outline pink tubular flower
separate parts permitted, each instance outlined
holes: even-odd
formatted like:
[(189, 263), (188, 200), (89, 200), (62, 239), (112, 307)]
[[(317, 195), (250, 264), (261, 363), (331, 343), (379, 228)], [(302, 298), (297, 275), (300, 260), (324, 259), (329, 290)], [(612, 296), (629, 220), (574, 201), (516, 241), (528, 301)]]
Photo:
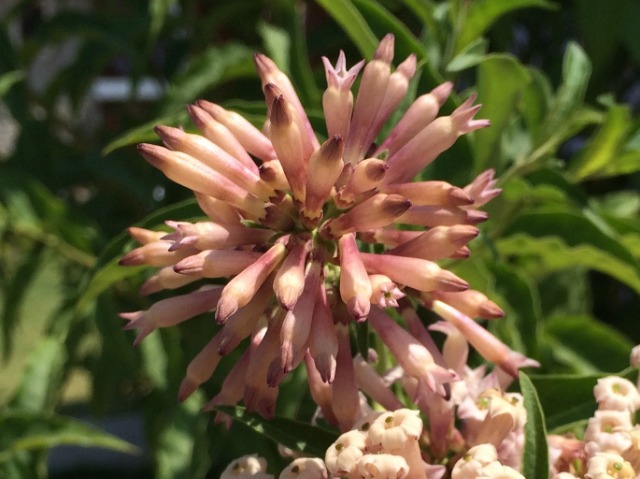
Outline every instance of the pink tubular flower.
[[(503, 311), (479, 292), (467, 291), (469, 284), (436, 262), (468, 257), (468, 244), (480, 233), (476, 225), (488, 217), (478, 208), (497, 193), (492, 171), (482, 174), (463, 189), (440, 180), (411, 182), (416, 174), (465, 133), (487, 126), (489, 121), (473, 119), (480, 109), (472, 96), (446, 117), (437, 115), (454, 87), (448, 82), (417, 98), (385, 140), (381, 134), (406, 95), (418, 67), (415, 55), (410, 55), (394, 68), (394, 36), (384, 36), (370, 62), (349, 67), (342, 51), (335, 66), (323, 57), (327, 83), (322, 99), (326, 131), (315, 132), (290, 80), (269, 57), (257, 53), (254, 58), (266, 104), (266, 123), (262, 132), (239, 114), (202, 99), (187, 107), (189, 116), (200, 134), (169, 126), (155, 127), (163, 146), (144, 143), (137, 147), (144, 158), (171, 180), (193, 191), (204, 216), (190, 221), (167, 221), (170, 233), (131, 227), (129, 234), (142, 245), (122, 257), (121, 265), (160, 267), (144, 284), (140, 292), (146, 295), (213, 281), (217, 285), (157, 302), (146, 311), (121, 314), (129, 323), (126, 328), (139, 330), (136, 343), (156, 328), (173, 325), (199, 314), (212, 312), (215, 319), (213, 338), (191, 363), (178, 395), (182, 401), (214, 373), (218, 364), (250, 337), (251, 342), (229, 378), (230, 393), (217, 395), (209, 407), (242, 401), (248, 410), (272, 417), (280, 383), (304, 360), (311, 392), (327, 422), (346, 431), (363, 415), (358, 384), (388, 407), (400, 406), (380, 381), (382, 373), (366, 367), (354, 370), (353, 331), (356, 323), (368, 320), (387, 345), (421, 401), (433, 394), (448, 396), (457, 374), (444, 366), (443, 358), (418, 317), (409, 320), (409, 333), (381, 308), (412, 307), (418, 303), (449, 304), (472, 316), (499, 317)], [(517, 365), (530, 364), (474, 327), (456, 325), (463, 336), (489, 359), (512, 373)], [(391, 473), (375, 460), (356, 473), (376, 477)], [(429, 470), (433, 479), (443, 472), (440, 467)], [(358, 83), (357, 96), (351, 89)]]

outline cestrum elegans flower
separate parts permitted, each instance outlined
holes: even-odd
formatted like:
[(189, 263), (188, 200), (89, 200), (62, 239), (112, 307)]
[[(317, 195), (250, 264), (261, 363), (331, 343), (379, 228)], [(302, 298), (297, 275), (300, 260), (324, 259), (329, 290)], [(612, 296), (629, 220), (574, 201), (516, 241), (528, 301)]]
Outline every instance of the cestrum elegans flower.
[[(254, 55), (267, 106), (266, 122), (262, 132), (237, 113), (201, 99), (187, 109), (199, 135), (168, 126), (155, 127), (164, 146), (144, 143), (137, 147), (144, 158), (170, 179), (193, 191), (205, 216), (200, 221), (167, 221), (170, 233), (131, 228), (130, 233), (141, 245), (122, 258), (121, 265), (148, 265), (160, 268), (141, 288), (144, 295), (194, 284), (200, 289), (158, 302), (148, 310), (121, 314), (139, 333), (136, 342), (156, 329), (174, 325), (200, 314), (214, 310), (218, 331), (189, 366), (178, 395), (182, 401), (211, 377), (222, 358), (248, 337), (250, 345), (228, 377), (228, 391), (215, 397), (210, 407), (243, 401), (247, 409), (269, 417), (274, 413), (279, 383), (304, 360), (314, 398), (323, 406), (324, 417), (346, 431), (355, 424), (360, 406), (349, 337), (351, 324), (375, 316), (374, 327), (397, 354), (419, 359), (422, 369), (399, 357), (402, 367), (420, 381), (419, 395), (427, 390), (444, 395), (443, 384), (457, 379), (457, 374), (435, 363), (430, 352), (415, 339), (400, 345), (404, 336), (391, 326), (384, 308), (395, 307), (405, 295), (429, 307), (443, 304), (476, 317), (502, 317), (502, 310), (481, 294), (455, 295), (468, 290), (467, 282), (437, 264), (438, 259), (468, 257), (467, 243), (479, 234), (476, 225), (488, 217), (479, 207), (498, 194), (491, 170), (484, 173), (463, 189), (442, 181), (413, 181), (414, 177), (462, 135), (489, 125), (489, 121), (473, 119), (480, 107), (471, 96), (449, 115), (436, 116), (453, 89), (448, 82), (417, 98), (385, 139), (377, 136), (404, 97), (416, 69), (416, 57), (411, 55), (393, 70), (394, 37), (388, 34), (380, 43), (371, 62), (347, 68), (343, 52), (335, 66), (323, 58), (328, 84), (322, 99), (327, 131), (317, 135), (289, 79), (266, 55)], [(524, 362), (501, 344), (499, 352), (491, 355), (512, 376)], [(496, 343), (465, 325), (469, 341), (483, 352)], [(375, 462), (363, 467), (371, 477), (388, 475)], [(350, 89), (362, 69), (357, 98)], [(213, 278), (227, 278), (226, 284), (206, 285)], [(451, 310), (437, 306), (451, 317)]]

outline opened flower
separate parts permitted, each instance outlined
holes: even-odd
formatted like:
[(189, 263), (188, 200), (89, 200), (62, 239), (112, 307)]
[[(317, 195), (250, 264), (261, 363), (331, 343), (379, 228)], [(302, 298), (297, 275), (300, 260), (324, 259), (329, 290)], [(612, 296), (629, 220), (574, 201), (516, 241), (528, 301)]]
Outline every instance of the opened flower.
[[(312, 392), (327, 420), (348, 431), (359, 417), (360, 401), (349, 335), (352, 324), (370, 319), (403, 368), (420, 382), (417, 395), (447, 394), (443, 385), (459, 377), (434, 359), (434, 354), (390, 318), (384, 308), (398, 307), (398, 301), (416, 301), (456, 319), (458, 310), (468, 315), (491, 318), (502, 316), (500, 308), (478, 292), (467, 293), (468, 283), (436, 263), (439, 259), (468, 257), (467, 243), (479, 234), (475, 226), (488, 216), (477, 208), (499, 193), (490, 170), (462, 189), (442, 181), (413, 181), (414, 177), (463, 134), (488, 126), (489, 121), (473, 119), (480, 107), (471, 96), (450, 115), (437, 117), (438, 111), (453, 90), (448, 82), (417, 98), (386, 138), (378, 138), (380, 131), (405, 96), (416, 69), (416, 58), (412, 54), (393, 71), (394, 37), (388, 34), (381, 42), (372, 61), (347, 68), (343, 52), (335, 66), (323, 58), (328, 84), (322, 100), (327, 130), (316, 135), (288, 77), (266, 56), (257, 53), (255, 60), (267, 105), (267, 118), (262, 132), (236, 113), (201, 99), (187, 109), (200, 135), (167, 126), (155, 127), (164, 146), (143, 143), (137, 147), (144, 158), (174, 181), (192, 190), (207, 218), (194, 222), (167, 221), (170, 233), (131, 228), (129, 233), (142, 244), (120, 260), (122, 265), (149, 265), (161, 268), (141, 287), (144, 295), (197, 283), (198, 290), (155, 303), (149, 310), (121, 314), (129, 322), (126, 328), (139, 330), (138, 341), (155, 329), (173, 325), (212, 310), (220, 329), (189, 366), (178, 396), (184, 400), (213, 374), (220, 360), (247, 337), (251, 344), (228, 375), (226, 391), (216, 396), (209, 407), (243, 401), (248, 410), (273, 416), (279, 383), (304, 360)], [(502, 345), (499, 352), (490, 356), (513, 375), (523, 362)], [(465, 323), (464, 335), (483, 353), (494, 342)], [(360, 87), (356, 98), (350, 90), (362, 68)], [(210, 278), (228, 278), (225, 285), (206, 285)]]

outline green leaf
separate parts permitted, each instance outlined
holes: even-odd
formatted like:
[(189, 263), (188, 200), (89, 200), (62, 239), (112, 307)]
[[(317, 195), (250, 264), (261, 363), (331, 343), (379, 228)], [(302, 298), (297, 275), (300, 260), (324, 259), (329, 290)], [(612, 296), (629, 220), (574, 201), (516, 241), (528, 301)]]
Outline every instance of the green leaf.
[(513, 255), (525, 262), (534, 257), (533, 269), (539, 274), (545, 271), (556, 271), (566, 268), (578, 266), (587, 267), (604, 273), (618, 279), (640, 293), (640, 267), (634, 257), (619, 241), (603, 231), (587, 218), (576, 213), (563, 211), (539, 211), (520, 215), (505, 233), (503, 238), (497, 241), (497, 247), (503, 255)]
[(104, 157), (117, 149), (134, 144), (145, 142), (152, 142), (157, 140), (157, 136), (154, 131), (154, 127), (160, 124), (168, 124), (166, 125), (181, 124), (187, 121), (187, 112), (183, 108), (175, 112), (153, 120), (149, 122), (134, 128), (122, 134), (107, 144), (101, 152)]
[(20, 317), (20, 307), (30, 286), (37, 275), (38, 270), (41, 269), (44, 249), (43, 245), (36, 243), (30, 249), (22, 258), (18, 267), (9, 280), (8, 284), (4, 285), (4, 300), (2, 303), (2, 313), (0, 317), (0, 324), (2, 335), (0, 344), (3, 344), (3, 359), (7, 360), (11, 354), (13, 349), (13, 338), (16, 327)]
[(253, 58), (253, 51), (244, 45), (231, 43), (220, 47), (210, 47), (200, 54), (192, 58), (181, 74), (172, 79), (171, 85), (167, 91), (167, 101), (162, 114), (173, 112), (196, 99), (209, 89), (231, 79), (243, 76), (255, 76), (255, 69), (252, 58)]
[(178, 0), (150, 0), (148, 9), (151, 17), (151, 22), (148, 35), (150, 44), (154, 43), (165, 22), (165, 20), (171, 9), (178, 5)]
[(217, 406), (215, 410), (226, 414), (249, 427), (260, 434), (267, 437), (277, 443), (298, 451), (314, 456), (323, 457), (329, 447), (339, 437), (336, 432), (311, 425), (307, 423), (277, 416), (273, 419), (267, 420), (257, 415), (250, 415), (246, 413), (244, 408), (239, 406)]
[(552, 93), (548, 78), (538, 70), (533, 68), (529, 68), (529, 76), (531, 81), (523, 88), (521, 97), (517, 105), (519, 110), (524, 118), (529, 129), (532, 138), (537, 138), (538, 132), (542, 126), (542, 122), (547, 114), (552, 97)]
[(455, 52), (456, 54), (460, 52), (469, 44), (485, 33), (500, 17), (514, 10), (531, 7), (552, 9), (556, 7), (554, 4), (545, 0), (476, 0), (467, 4), (467, 10), (463, 21), (463, 25), (457, 37)]
[(482, 117), (491, 120), (491, 127), (475, 132), (475, 167), (478, 172), (497, 165), (491, 160), (500, 161), (500, 140), (503, 132), (514, 111), (514, 106), (522, 89), (530, 82), (529, 71), (510, 55), (489, 55), (480, 65), (478, 71), (478, 95), (484, 105), (481, 111)]
[(548, 479), (549, 475), (549, 455), (547, 441), (546, 437), (547, 433), (544, 414), (536, 389), (530, 378), (523, 372), (519, 372), (519, 379), (520, 387), (524, 400), (524, 404), (527, 414), (527, 420), (525, 426), (525, 441), (522, 462), (522, 475), (528, 479)]
[(15, 70), (4, 74), (0, 76), (0, 99), (10, 90), (12, 86), (20, 81), (25, 77), (25, 73), (19, 70)]
[(452, 73), (461, 71), (474, 66), (482, 62), (488, 50), (488, 41), (483, 38), (478, 38), (465, 47), (465, 48), (450, 61), (446, 67), (446, 71)]
[(11, 406), (26, 411), (35, 413), (51, 409), (58, 399), (63, 376), (65, 363), (67, 356), (63, 342), (59, 337), (46, 337), (29, 353), (29, 362), (17, 392), (11, 402)]
[(550, 108), (550, 111), (545, 121), (546, 126), (542, 138), (550, 136), (558, 130), (563, 129), (567, 123), (567, 119), (571, 117), (572, 112), (576, 111), (583, 103), (589, 79), (591, 75), (591, 63), (583, 50), (575, 43), (569, 43), (564, 56), (562, 73), (563, 79)]
[(70, 446), (93, 447), (103, 448), (130, 454), (141, 453), (137, 447), (121, 439), (79, 421), (61, 416), (49, 414), (27, 412), (13, 408), (0, 412), (0, 428), (3, 432), (0, 442), (0, 463), (11, 459), (14, 455), (22, 452), (42, 450), (65, 445)]
[(291, 41), (289, 36), (285, 30), (271, 25), (265, 22), (260, 22), (257, 27), (258, 32), (261, 37), (267, 53), (283, 72), (290, 75), (290, 67), (289, 62), (291, 46)]
[[(630, 107), (621, 105), (614, 105), (609, 109), (604, 122), (585, 148), (570, 162), (569, 173), (575, 181), (581, 181), (587, 178), (600, 176), (601, 172), (606, 169), (611, 173), (615, 174), (619, 156), (619, 152), (627, 138), (631, 116)], [(640, 157), (640, 151), (635, 151), (636, 163)], [(633, 156), (627, 156), (624, 160), (628, 162)]]
[[(598, 379), (611, 374), (603, 374), (582, 375), (568, 374), (538, 375), (531, 375), (530, 378), (537, 391), (540, 403), (545, 413), (547, 428), (551, 431), (576, 421), (585, 420), (592, 416), (596, 408), (596, 404), (593, 394), (593, 389)], [(637, 369), (628, 369), (614, 375), (634, 380), (637, 375)]]
[(204, 404), (204, 397), (199, 391), (177, 407), (171, 420), (167, 422), (159, 437), (159, 441), (154, 453), (156, 464), (156, 478), (161, 479), (190, 479), (196, 477), (203, 477), (203, 475), (195, 475), (193, 468), (198, 468), (197, 463), (201, 456), (194, 451), (200, 446), (207, 443), (205, 431), (208, 419), (200, 410)]
[(315, 0), (319, 5), (326, 10), (329, 15), (341, 26), (357, 47), (364, 58), (371, 59), (378, 44), (378, 40), (362, 15), (354, 5), (351, 0)]
[(580, 373), (596, 373), (604, 371), (616, 371), (625, 368), (629, 362), (629, 357), (633, 344), (622, 333), (605, 323), (597, 321), (587, 316), (554, 316), (544, 323), (545, 341), (551, 349), (551, 354), (558, 356)]

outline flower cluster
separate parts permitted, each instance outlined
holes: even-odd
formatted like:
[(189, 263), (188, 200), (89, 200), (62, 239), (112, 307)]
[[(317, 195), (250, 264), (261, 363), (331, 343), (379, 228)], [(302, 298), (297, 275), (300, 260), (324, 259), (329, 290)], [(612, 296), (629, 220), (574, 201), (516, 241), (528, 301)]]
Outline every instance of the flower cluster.
[[(640, 475), (640, 424), (634, 423), (634, 418), (640, 407), (640, 397), (639, 386), (624, 378), (615, 376), (608, 376), (598, 380), (593, 393), (599, 408), (589, 420), (582, 440), (570, 435), (550, 435), (548, 439), (550, 449), (551, 469), (554, 479), (632, 479)], [(631, 367), (638, 367), (638, 357), (640, 357), (640, 345), (633, 349)]]
[[(160, 269), (142, 285), (142, 295), (194, 285), (198, 289), (156, 302), (147, 310), (120, 314), (130, 321), (125, 328), (138, 330), (137, 343), (157, 328), (169, 327), (214, 309), (218, 328), (202, 351), (190, 362), (178, 398), (185, 399), (211, 377), (221, 359), (248, 337), (249, 346), (227, 376), (222, 390), (208, 406), (243, 404), (268, 418), (274, 414), (279, 385), (286, 375), (304, 361), (312, 394), (326, 420), (347, 432), (362, 415), (359, 389), (390, 410), (402, 406), (367, 358), (354, 357), (349, 340), (352, 324), (367, 320), (396, 358), (411, 399), (425, 411), (441, 398), (442, 408), (453, 407), (446, 397), (464, 381), (467, 342), (505, 374), (515, 377), (519, 367), (538, 364), (509, 349), (472, 318), (498, 318), (504, 314), (500, 308), (453, 273), (438, 265), (437, 260), (468, 257), (468, 243), (480, 233), (475, 225), (488, 218), (479, 208), (499, 193), (491, 170), (483, 173), (462, 189), (442, 181), (411, 181), (462, 134), (487, 126), (489, 121), (473, 119), (480, 107), (471, 96), (448, 116), (436, 116), (453, 89), (448, 82), (417, 98), (384, 140), (377, 135), (406, 94), (417, 65), (412, 54), (393, 71), (394, 37), (385, 36), (368, 65), (361, 62), (348, 69), (342, 52), (335, 66), (324, 59), (328, 85), (322, 99), (328, 140), (320, 142), (287, 76), (267, 56), (256, 54), (255, 59), (267, 105), (267, 118), (262, 132), (238, 114), (201, 99), (187, 109), (200, 135), (164, 125), (155, 128), (164, 145), (140, 144), (141, 156), (172, 180), (192, 190), (207, 218), (197, 222), (167, 221), (170, 232), (130, 228), (130, 235), (142, 245), (121, 258), (121, 265), (150, 265)], [(431, 309), (447, 322), (437, 328), (449, 336), (442, 353), (414, 311), (417, 303)], [(361, 69), (362, 75), (356, 100), (350, 90)], [(211, 278), (227, 278), (226, 285), (206, 284)], [(475, 434), (484, 437), (479, 425)]]
[[(297, 458), (280, 474), (279, 479), (325, 479), (329, 478), (368, 479), (441, 479), (447, 472), (447, 467), (441, 464), (431, 465), (424, 461), (421, 454), (420, 443), (423, 437), (423, 424), (417, 412), (406, 409), (400, 409), (394, 412), (373, 413), (356, 429), (344, 433), (327, 449), (324, 460), (317, 458)], [(492, 444), (484, 443), (473, 447), (453, 462), (449, 472), (452, 479), (525, 479), (517, 470), (500, 462), (496, 449)], [(246, 456), (231, 463), (221, 476), (221, 479), (264, 479), (274, 477), (266, 475), (266, 461), (254, 456)]]

